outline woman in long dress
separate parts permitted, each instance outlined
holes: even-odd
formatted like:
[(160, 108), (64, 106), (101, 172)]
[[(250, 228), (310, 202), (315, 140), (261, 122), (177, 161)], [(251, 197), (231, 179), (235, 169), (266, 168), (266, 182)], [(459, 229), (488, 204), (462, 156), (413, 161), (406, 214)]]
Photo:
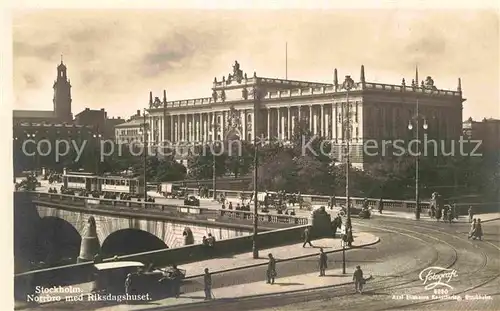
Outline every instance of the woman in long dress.
[(476, 225), (473, 239), (479, 238), (477, 239), (481, 240), (482, 238), (483, 233), (482, 230), (481, 219), (478, 219)]
[(476, 225), (476, 219), (473, 219), (472, 224), (471, 222), (471, 227), (468, 237), (469, 239), (475, 235)]

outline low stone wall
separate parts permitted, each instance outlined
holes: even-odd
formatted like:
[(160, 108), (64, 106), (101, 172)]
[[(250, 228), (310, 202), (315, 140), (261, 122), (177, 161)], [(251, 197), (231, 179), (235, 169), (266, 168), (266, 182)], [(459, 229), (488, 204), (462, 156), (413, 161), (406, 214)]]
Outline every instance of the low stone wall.
[[(121, 261), (139, 261), (147, 265), (152, 263), (156, 266), (166, 266), (172, 264), (180, 265), (209, 259), (213, 257), (221, 257), (240, 253), (251, 252), (252, 248), (252, 235), (216, 241), (214, 252), (200, 244), (190, 245), (177, 248), (153, 251), (142, 253), (122, 256), (118, 259)], [(91, 281), (94, 273), (93, 262), (88, 262), (28, 272), (15, 275), (14, 286), (15, 284), (15, 295), (17, 299), (26, 299), (26, 295), (32, 293), (36, 286), (62, 286), (87, 282)], [(288, 228), (265, 232), (262, 232), (257, 235), (257, 245), (260, 250), (268, 248), (295, 243), (301, 241), (303, 231), (306, 226), (299, 226)], [(326, 236), (329, 232), (322, 233), (315, 231), (317, 237)], [(112, 260), (109, 258), (104, 260), (105, 262)]]

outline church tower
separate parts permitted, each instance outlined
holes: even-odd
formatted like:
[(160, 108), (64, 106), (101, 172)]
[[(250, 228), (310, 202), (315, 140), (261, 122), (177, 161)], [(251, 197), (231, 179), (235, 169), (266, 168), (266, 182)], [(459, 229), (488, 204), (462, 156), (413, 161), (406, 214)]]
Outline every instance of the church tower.
[(57, 78), (54, 82), (53, 89), (54, 87), (54, 96), (53, 100), (54, 108), (54, 112), (57, 118), (61, 122), (66, 122), (71, 123), (73, 120), (71, 109), (71, 105), (72, 101), (71, 96), (71, 86), (70, 82), (67, 77), (67, 69), (63, 62), (61, 57), (61, 62), (57, 69)]

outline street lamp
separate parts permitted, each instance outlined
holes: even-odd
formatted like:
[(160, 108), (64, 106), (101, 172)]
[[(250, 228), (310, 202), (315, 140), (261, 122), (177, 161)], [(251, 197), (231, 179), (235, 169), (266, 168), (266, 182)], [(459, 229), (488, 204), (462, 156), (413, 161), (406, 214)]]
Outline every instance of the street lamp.
[(216, 125), (214, 125), (213, 124), (211, 133), (212, 139), (211, 145), (212, 161), (212, 181), (213, 197), (213, 201), (217, 201), (216, 188), (216, 183), (217, 179), (216, 170), (216, 164), (215, 147), (216, 129)]
[[(34, 175), (36, 176), (36, 171), (37, 153), (36, 146), (35, 148), (33, 158), (32, 164), (33, 166)], [(35, 140), (36, 134), (34, 133), (27, 133), (28, 140), (29, 139)]]
[[(416, 205), (415, 210), (415, 216), (416, 220), (420, 220), (421, 209), (420, 205), (419, 182), (419, 175), (420, 153), (420, 148), (418, 148), (415, 158), (415, 201)], [(408, 127), (410, 131), (414, 129), (413, 122), (415, 122), (416, 136), (417, 146), (420, 146), (419, 135), (420, 124), (419, 123), (421, 116), (423, 119), (422, 129), (426, 130), (428, 129), (428, 125), (427, 121), (424, 117), (419, 114), (419, 102), (417, 96), (416, 103), (416, 112), (414, 116), (409, 120)]]
[(254, 99), (253, 104), (253, 109), (254, 113), (252, 126), (253, 128), (254, 159), (253, 160), (254, 170), (253, 183), (254, 195), (253, 193), (254, 201), (253, 230), (252, 243), (253, 241), (252, 247), (253, 259), (258, 259), (259, 255), (257, 242), (258, 226), (258, 144), (259, 142), (257, 138), (258, 133), (257, 128), (259, 105), (261, 98), (261, 90), (256, 86), (254, 86), (253, 91), (253, 95)]
[(146, 113), (146, 109), (144, 109), (143, 116), (143, 122), (140, 126), (140, 130), (139, 131), (143, 136), (143, 144), (144, 148), (143, 157), (143, 172), (144, 192), (144, 200), (148, 199), (147, 198), (147, 177), (146, 175), (147, 171), (148, 141), (149, 124), (147, 122)]
[[(346, 76), (342, 86), (346, 91), (346, 103), (345, 108), (344, 119), (342, 123), (344, 127), (344, 137), (346, 144), (346, 204), (347, 214), (346, 229), (346, 233), (352, 230), (351, 217), (350, 197), (349, 188), (350, 162), (350, 132), (351, 128), (349, 96), (349, 92), (354, 86), (354, 81), (350, 76)], [(345, 272), (345, 259), (344, 261), (344, 274)]]
[(100, 151), (100, 141), (102, 137), (102, 136), (97, 130), (97, 132), (93, 134), (93, 138), (95, 139), (97, 147), (95, 150), (96, 150), (96, 166), (95, 164), (96, 175), (100, 174), (99, 173), (99, 169)]

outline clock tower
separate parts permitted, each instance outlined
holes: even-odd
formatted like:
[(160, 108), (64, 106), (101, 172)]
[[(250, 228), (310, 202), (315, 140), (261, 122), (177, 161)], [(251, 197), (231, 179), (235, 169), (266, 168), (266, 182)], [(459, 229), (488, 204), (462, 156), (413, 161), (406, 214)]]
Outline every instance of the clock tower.
[(57, 78), (54, 82), (53, 88), (54, 90), (54, 96), (53, 100), (54, 108), (54, 112), (58, 120), (58, 121), (71, 123), (73, 120), (71, 109), (72, 98), (71, 97), (71, 85), (69, 80), (67, 77), (67, 69), (63, 62), (61, 57), (61, 62), (57, 68)]

